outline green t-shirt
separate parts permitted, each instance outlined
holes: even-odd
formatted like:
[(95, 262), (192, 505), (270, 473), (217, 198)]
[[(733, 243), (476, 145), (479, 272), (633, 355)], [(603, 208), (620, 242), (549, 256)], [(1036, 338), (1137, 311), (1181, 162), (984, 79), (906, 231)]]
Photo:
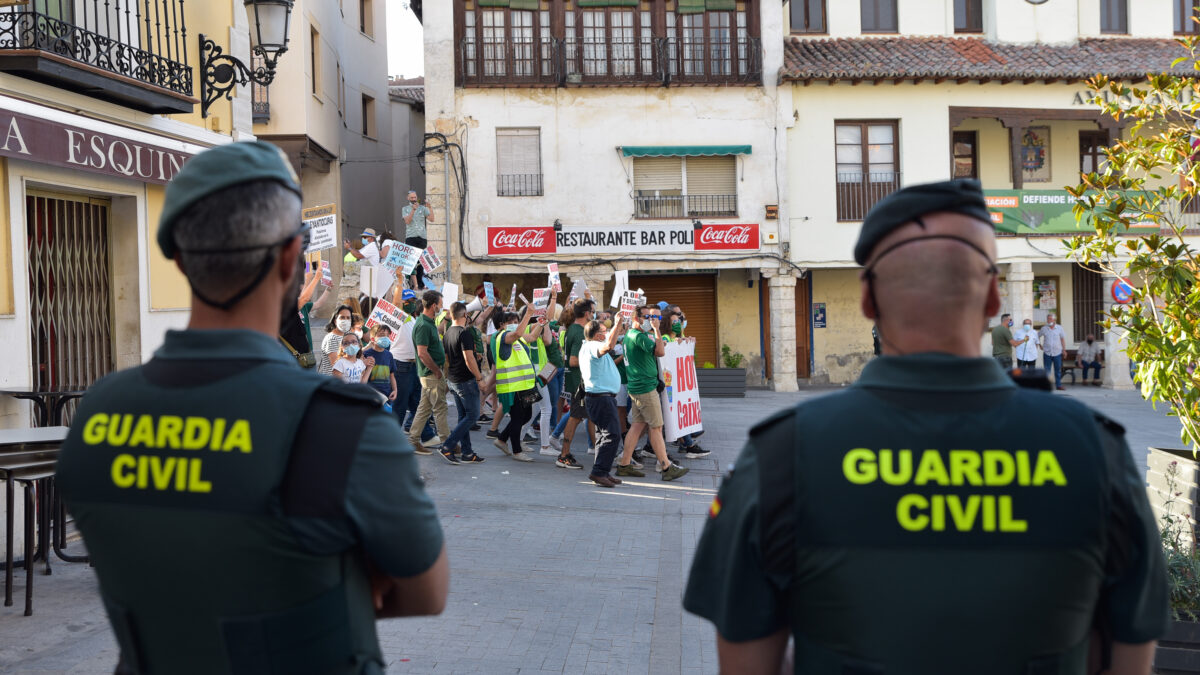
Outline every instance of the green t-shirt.
[(658, 379), (658, 370), (655, 355), (656, 342), (653, 337), (636, 328), (627, 332), (623, 339), (625, 352), (625, 365), (628, 379), (627, 386), (630, 395), (640, 395), (656, 390)]
[(1013, 348), (1011, 341), (1013, 337), (1010, 329), (1007, 325), (1001, 324), (992, 328), (992, 344), (993, 356), (998, 356), (1011, 357), (1013, 353)]
[(563, 356), (557, 340), (547, 340), (543, 338), (548, 362), (561, 369), (564, 365)]
[[(580, 349), (585, 340), (583, 327), (578, 324), (572, 324), (567, 330), (564, 345), (565, 350), (564, 359), (566, 363), (570, 364), (570, 356), (578, 357)], [(581, 373), (578, 366), (572, 367), (568, 365), (564, 383), (567, 391), (573, 394), (579, 387), (582, 381)]]
[(482, 334), (478, 327), (471, 325), (469, 329), (475, 344), (475, 351), (476, 355), (481, 357), (485, 354), (484, 345)]
[[(430, 356), (439, 367), (445, 366), (446, 360), (442, 341), (434, 321), (422, 313), (417, 319), (412, 334), (414, 349), (423, 345), (427, 347)], [(425, 366), (424, 362), (420, 359), (418, 353), (417, 362), (417, 372), (419, 377), (429, 377), (433, 372)]]

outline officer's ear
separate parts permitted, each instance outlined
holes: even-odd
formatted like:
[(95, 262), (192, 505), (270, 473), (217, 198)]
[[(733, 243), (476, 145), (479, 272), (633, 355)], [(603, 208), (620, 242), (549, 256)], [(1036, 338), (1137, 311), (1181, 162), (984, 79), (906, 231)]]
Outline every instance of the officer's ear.
[(863, 315), (868, 319), (875, 320), (878, 314), (874, 298), (871, 287), (871, 281), (866, 270), (860, 276), (861, 291), (860, 306)]

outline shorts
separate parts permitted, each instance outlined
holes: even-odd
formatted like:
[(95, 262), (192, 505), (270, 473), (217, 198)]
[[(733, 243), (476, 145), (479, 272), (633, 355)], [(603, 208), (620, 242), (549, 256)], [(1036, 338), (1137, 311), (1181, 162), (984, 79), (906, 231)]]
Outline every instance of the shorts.
[(570, 406), (570, 417), (577, 420), (584, 420), (588, 419), (585, 401), (584, 390), (581, 386), (577, 391), (573, 393)]
[(632, 406), (632, 420), (634, 424), (644, 423), (653, 428), (662, 427), (664, 423), (661, 405), (661, 399), (658, 391), (652, 391), (642, 394), (631, 394)]
[(619, 408), (629, 408), (629, 396), (626, 384), (621, 384), (618, 392), (616, 396), (616, 403)]

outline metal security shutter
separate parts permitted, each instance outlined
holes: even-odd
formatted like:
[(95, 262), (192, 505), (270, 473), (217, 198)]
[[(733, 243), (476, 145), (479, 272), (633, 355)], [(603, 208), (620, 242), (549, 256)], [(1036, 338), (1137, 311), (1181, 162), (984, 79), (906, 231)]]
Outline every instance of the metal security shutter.
[(535, 175), (541, 173), (540, 162), (540, 129), (497, 129), (497, 175)]
[(736, 159), (731, 155), (721, 157), (690, 157), (686, 159), (687, 182), (687, 195), (736, 195)]
[(681, 159), (677, 157), (638, 157), (633, 159), (634, 186), (636, 191), (645, 191), (668, 190), (681, 191), (683, 186), (682, 179), (682, 166)]
[(698, 368), (708, 361), (720, 367), (715, 292), (716, 275), (670, 275), (636, 276), (630, 275), (630, 287), (634, 289), (641, 288), (646, 293), (647, 303), (653, 305), (663, 300), (681, 307), (688, 319), (688, 327), (684, 332), (687, 336), (696, 338), (696, 359)]

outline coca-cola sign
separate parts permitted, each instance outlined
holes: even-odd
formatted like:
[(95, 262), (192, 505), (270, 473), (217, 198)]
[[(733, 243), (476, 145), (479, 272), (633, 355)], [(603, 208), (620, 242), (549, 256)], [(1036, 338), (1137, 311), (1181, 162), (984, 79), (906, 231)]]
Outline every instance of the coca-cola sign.
[(522, 255), (556, 253), (555, 233), (552, 227), (517, 226), (488, 227), (488, 254), (493, 256), (502, 255)]
[(760, 242), (758, 224), (707, 224), (696, 234), (695, 250), (699, 251), (722, 250), (758, 250)]

